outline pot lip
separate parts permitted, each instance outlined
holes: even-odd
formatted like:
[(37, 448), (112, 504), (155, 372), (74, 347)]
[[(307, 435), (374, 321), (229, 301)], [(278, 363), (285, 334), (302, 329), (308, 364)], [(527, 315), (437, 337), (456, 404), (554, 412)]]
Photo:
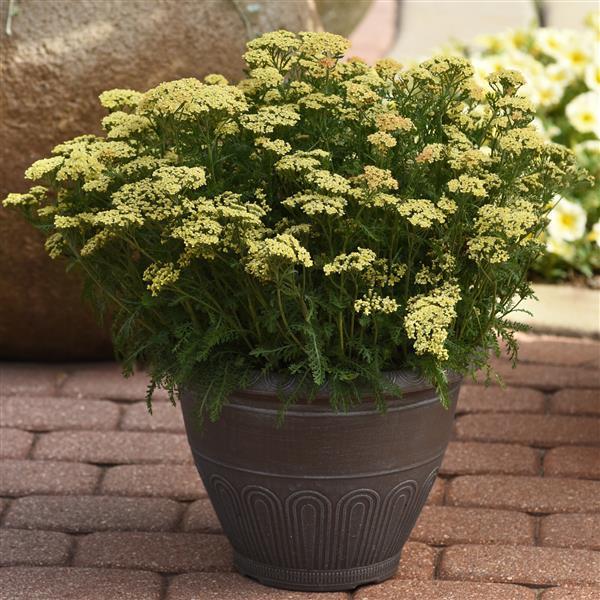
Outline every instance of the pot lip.
[[(232, 394), (232, 398), (249, 400), (263, 398), (271, 398), (275, 395), (297, 392), (298, 377), (277, 373), (271, 373), (267, 374), (257, 371), (248, 385), (244, 388), (236, 391)], [(383, 372), (382, 374), (388, 381), (396, 385), (401, 389), (403, 394), (424, 392), (435, 389), (433, 385), (420, 374), (412, 370), (405, 369)], [(319, 388), (314, 397), (314, 401), (329, 401), (330, 395), (330, 388), (327, 382)], [(449, 387), (454, 387), (462, 381), (462, 375), (452, 371), (447, 371)], [(368, 393), (363, 397), (365, 402), (373, 399), (373, 395)], [(299, 401), (304, 399), (301, 393)]]

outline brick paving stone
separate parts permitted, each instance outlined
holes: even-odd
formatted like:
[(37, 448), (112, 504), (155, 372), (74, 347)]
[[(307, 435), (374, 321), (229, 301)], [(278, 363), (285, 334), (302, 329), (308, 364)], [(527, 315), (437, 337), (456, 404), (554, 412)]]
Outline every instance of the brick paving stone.
[(503, 413), (507, 412), (542, 413), (545, 409), (545, 397), (541, 391), (528, 388), (524, 388), (491, 386), (487, 387), (480, 385), (463, 385), (460, 391), (456, 414), (479, 412)]
[(530, 516), (512, 511), (464, 508), (443, 506), (425, 506), (411, 535), (411, 539), (434, 545), (467, 544), (467, 543), (484, 544), (525, 545), (534, 543), (534, 520)]
[(573, 548), (583, 548), (600, 550), (600, 514), (556, 514), (546, 516), (541, 519), (539, 534), (540, 545)]
[(592, 415), (596, 416), (600, 415), (600, 393), (596, 390), (589, 390), (583, 389), (579, 390), (571, 389), (565, 389), (559, 391), (552, 395), (549, 401), (549, 406), (550, 412), (560, 414), (583, 415)]
[(196, 501), (190, 504), (184, 516), (182, 526), (185, 531), (197, 531), (209, 533), (221, 533), (222, 529), (212, 505), (208, 498), (204, 498)]
[(64, 564), (68, 559), (73, 538), (63, 533), (40, 531), (34, 531), (11, 529), (1, 529), (0, 534), (0, 565), (5, 566), (28, 565), (32, 566), (55, 565)]
[(425, 582), (421, 581), (410, 581), (388, 580), (382, 584), (364, 587), (355, 592), (352, 600), (536, 600), (536, 594), (534, 590), (514, 585), (483, 583), (447, 581), (438, 580)]
[(6, 496), (20, 496), (32, 494), (90, 494), (94, 492), (101, 474), (101, 469), (95, 466), (78, 463), (67, 463), (44, 461), (5, 460), (0, 463), (0, 494)]
[(552, 365), (577, 366), (592, 368), (600, 368), (600, 342), (579, 338), (569, 338), (561, 336), (518, 334), (519, 347), (519, 359), (523, 362), (531, 362)]
[(4, 526), (25, 529), (33, 529), (56, 530), (76, 533), (111, 530), (166, 531), (175, 529), (183, 509), (179, 503), (166, 499), (144, 498), (130, 498), (111, 496), (30, 496), (14, 500), (4, 519)]
[[(493, 363), (495, 369), (506, 385), (530, 387), (548, 391), (552, 391), (562, 388), (600, 388), (600, 370), (588, 368), (555, 366), (551, 367), (547, 365), (524, 363), (513, 369), (509, 361), (496, 359)], [(485, 374), (479, 373), (477, 379), (481, 381), (485, 381)]]
[(443, 550), (439, 573), (442, 579), (486, 581), (490, 582), (545, 585), (580, 584), (600, 584), (600, 554), (592, 551), (557, 548), (514, 546), (455, 545)]
[(158, 403), (154, 406), (152, 415), (148, 413), (146, 402), (142, 402), (126, 407), (121, 424), (121, 429), (127, 430), (150, 431), (184, 432), (184, 425), (181, 410), (179, 406), (174, 406), (169, 403)]
[(18, 429), (6, 428), (0, 428), (0, 458), (13, 458), (18, 459), (25, 458), (28, 454), (33, 443), (34, 437), (31, 433), (25, 432)]
[[(108, 362), (92, 364), (74, 371), (66, 380), (60, 389), (61, 395), (81, 397), (98, 398), (125, 401), (144, 401), (150, 379), (145, 373), (138, 373), (126, 378), (122, 375), (121, 369), (117, 363)], [(163, 401), (168, 399), (166, 392), (157, 389), (153, 397), (154, 401)]]
[(547, 590), (542, 592), (539, 600), (598, 600), (600, 593), (597, 587), (580, 587), (561, 586), (561, 587)]
[(199, 498), (206, 497), (206, 492), (194, 465), (127, 465), (108, 468), (101, 485), (101, 493), (111, 495), (162, 497), (168, 497), (180, 500), (194, 500)]
[(4, 513), (5, 509), (7, 509), (8, 508), (10, 504), (10, 500), (8, 499), (6, 499), (0, 498), (0, 516)]
[(448, 485), (446, 496), (446, 504), (451, 505), (519, 510), (534, 513), (551, 513), (600, 512), (600, 482), (575, 479), (508, 476), (467, 476), (456, 477)]
[(248, 578), (232, 573), (189, 573), (175, 576), (170, 582), (167, 593), (166, 600), (345, 600), (349, 599), (349, 595), (344, 593), (315, 593), (297, 592), (266, 587)]
[(527, 415), (523, 414), (513, 417), (497, 414), (470, 414), (458, 418), (455, 425), (457, 439), (462, 440), (519, 443), (545, 447), (551, 447), (559, 445), (577, 445), (600, 444), (600, 420), (588, 417), (541, 415)]
[(422, 580), (426, 580), (433, 579), (434, 576), (437, 553), (436, 549), (418, 542), (407, 542), (402, 551), (399, 567), (394, 576), (399, 579)]
[(528, 447), (510, 444), (467, 442), (450, 442), (439, 473), (446, 475), (467, 474), (508, 474), (531, 475), (540, 473), (540, 455), (538, 451)]
[(180, 573), (190, 571), (233, 571), (233, 554), (228, 541), (224, 536), (198, 533), (150, 533), (128, 532), (105, 532), (79, 537), (73, 563), (78, 566), (127, 568), (149, 570), (168, 573)]
[(572, 477), (596, 479), (600, 479), (600, 447), (557, 447), (546, 452), (544, 459), (544, 473), (547, 476), (562, 477)]
[(0, 570), (0, 598), (6, 600), (161, 600), (162, 578), (155, 573), (117, 569), (97, 569), (62, 567), (40, 567), (34, 568), (13, 567)]
[(444, 479), (438, 477), (434, 483), (427, 499), (426, 504), (431, 505), (439, 505), (443, 504), (445, 495), (445, 491), (446, 483)]
[(120, 416), (120, 407), (113, 403), (100, 401), (67, 399), (46, 397), (21, 397), (4, 398), (1, 403), (1, 419), (2, 425), (32, 431), (44, 431), (66, 429), (116, 429)]
[(4, 396), (23, 395), (35, 395), (50, 396), (55, 395), (56, 389), (67, 376), (67, 371), (63, 365), (51, 366), (42, 364), (30, 363), (11, 363), (5, 362), (0, 364), (0, 395)]
[(51, 460), (82, 461), (100, 464), (142, 463), (184, 463), (193, 461), (186, 436), (182, 434), (114, 431), (107, 432), (89, 431), (81, 432), (53, 432), (41, 435), (32, 453), (35, 459)]

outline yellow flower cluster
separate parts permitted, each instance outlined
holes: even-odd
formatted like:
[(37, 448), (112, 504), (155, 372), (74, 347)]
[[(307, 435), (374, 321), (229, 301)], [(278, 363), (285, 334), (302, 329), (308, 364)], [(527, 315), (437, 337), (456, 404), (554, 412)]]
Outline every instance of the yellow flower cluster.
[(382, 131), (378, 131), (367, 136), (367, 140), (374, 146), (377, 151), (381, 152), (385, 152), (387, 149), (395, 147), (397, 144), (397, 140), (393, 136), (388, 133)]
[(339, 255), (331, 262), (324, 265), (323, 268), (325, 275), (330, 276), (333, 274), (338, 274), (348, 272), (363, 272), (374, 263), (377, 257), (375, 253), (369, 249), (359, 247), (357, 251), (348, 254), (344, 253)]
[(126, 108), (133, 109), (137, 107), (143, 95), (142, 93), (129, 89), (112, 89), (104, 92), (100, 94), (99, 99), (101, 105), (110, 111), (121, 111)]
[(391, 314), (397, 311), (401, 307), (394, 298), (387, 296), (381, 296), (373, 290), (369, 290), (365, 296), (355, 301), (354, 306), (355, 312), (367, 316), (374, 314)]
[(157, 296), (161, 290), (167, 286), (176, 282), (179, 278), (181, 272), (172, 263), (162, 264), (152, 263), (144, 272), (143, 279), (148, 282), (148, 288), (151, 292), (153, 296)]
[(171, 116), (179, 118), (197, 117), (202, 114), (219, 114), (230, 117), (242, 114), (248, 110), (248, 105), (243, 93), (238, 87), (229, 85), (207, 85), (194, 78), (188, 78), (162, 83), (145, 93), (139, 101), (138, 114), (149, 117), (158, 116)]
[(390, 170), (386, 169), (382, 169), (372, 165), (368, 165), (364, 167), (364, 172), (355, 178), (356, 181), (360, 183), (365, 184), (368, 189), (372, 191), (381, 191), (394, 190), (398, 189), (398, 182), (394, 178)]
[(434, 222), (443, 223), (446, 219), (446, 214), (435, 205), (431, 200), (425, 199), (407, 199), (398, 204), (396, 208), (399, 214), (407, 219), (411, 224), (425, 229), (431, 227)]
[(260, 108), (256, 113), (244, 115), (240, 120), (243, 127), (253, 133), (262, 135), (272, 133), (276, 127), (290, 127), (296, 124), (301, 117), (293, 105), (281, 105), (279, 106), (268, 106)]
[(448, 337), (450, 326), (456, 318), (456, 305), (460, 299), (460, 288), (453, 284), (446, 284), (433, 290), (428, 294), (421, 294), (411, 298), (408, 303), (404, 324), (409, 339), (413, 340), (415, 352), (419, 355), (430, 354), (441, 361), (447, 360), (449, 356), (445, 344)]
[(298, 265), (308, 268), (313, 266), (313, 262), (309, 253), (292, 234), (279, 234), (272, 238), (266, 239), (259, 242), (250, 242), (248, 257), (244, 268), (247, 272), (263, 282), (273, 281), (276, 277), (281, 266), (286, 267)]
[(280, 156), (288, 154), (291, 150), (291, 145), (287, 142), (281, 139), (272, 139), (265, 137), (257, 137), (255, 141), (256, 146)]
[(324, 194), (307, 191), (298, 193), (282, 201), (282, 205), (290, 207), (298, 207), (307, 215), (311, 216), (319, 214), (334, 215), (340, 216), (344, 214), (344, 209), (347, 203), (345, 199), (339, 196), (328, 196)]

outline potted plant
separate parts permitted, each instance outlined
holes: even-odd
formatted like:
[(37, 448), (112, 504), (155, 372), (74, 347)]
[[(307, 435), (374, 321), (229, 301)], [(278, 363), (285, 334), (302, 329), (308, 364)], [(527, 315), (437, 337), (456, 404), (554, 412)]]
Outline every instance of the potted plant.
[(513, 358), (517, 349), (508, 317), (531, 292), (524, 275), (542, 247), (537, 237), (544, 228), (552, 197), (578, 175), (568, 149), (545, 141), (532, 126), (532, 107), (517, 93), (523, 80), (511, 70), (492, 75), (487, 94), (473, 83), (471, 66), (464, 58), (438, 57), (406, 70), (390, 59), (370, 67), (360, 60), (340, 61), (349, 43), (337, 34), (276, 31), (247, 44), (248, 78), (233, 86), (219, 75), (166, 82), (144, 93), (113, 89), (99, 98), (110, 114), (103, 120), (106, 137), (87, 135), (56, 146), (51, 157), (34, 163), (25, 175), (42, 183), (24, 194), (10, 194), (4, 204), (17, 207), (46, 234), (49, 253), (83, 269), (90, 297), (113, 314), (115, 347), (127, 372), (141, 361), (150, 371), (153, 387), (163, 386), (180, 399), (195, 460), (224, 529), (233, 546), (238, 570), (270, 585), (303, 590), (340, 590), (387, 578), (395, 572), (403, 546), (431, 488), (448, 440), (461, 376), (481, 368), (502, 339)]

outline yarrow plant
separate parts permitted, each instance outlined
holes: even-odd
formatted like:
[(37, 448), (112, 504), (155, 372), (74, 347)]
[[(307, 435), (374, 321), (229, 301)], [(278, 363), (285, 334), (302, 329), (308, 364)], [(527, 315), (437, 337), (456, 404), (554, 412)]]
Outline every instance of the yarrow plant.
[[(398, 392), (381, 374), (404, 367), (419, 371), (436, 386), (444, 403), (448, 398), (447, 372), (467, 373), (486, 365), (490, 349), (499, 352), (498, 336), (506, 341), (511, 357), (516, 351), (511, 314), (531, 291), (524, 275), (543, 247), (538, 236), (545, 228), (551, 199), (579, 176), (571, 153), (538, 133), (531, 104), (518, 93), (524, 82), (518, 73), (504, 70), (491, 76), (487, 92), (474, 83), (472, 66), (463, 58), (437, 57), (407, 70), (387, 58), (371, 67), (359, 59), (341, 61), (349, 42), (335, 34), (276, 31), (248, 43), (248, 78), (233, 86), (219, 75), (166, 82), (148, 91), (112, 90), (99, 97), (110, 113), (103, 119), (104, 137), (85, 135), (55, 147), (52, 156), (32, 164), (25, 176), (40, 182), (24, 194), (10, 194), (4, 203), (18, 208), (46, 234), (50, 256), (63, 256), (83, 270), (92, 298), (113, 313), (115, 346), (128, 371), (140, 360), (149, 367), (153, 383), (175, 393), (182, 385), (198, 390), (201, 414), (215, 418), (232, 390), (245, 386), (257, 371), (295, 375), (300, 389), (313, 392), (327, 383), (333, 405), (342, 409), (359, 400), (365, 388), (383, 409), (385, 396)], [(283, 397), (284, 406), (295, 399), (293, 392)]]
[(596, 180), (593, 186), (576, 186), (553, 198), (554, 207), (549, 216), (549, 224), (545, 232), (546, 251), (532, 267), (547, 280), (562, 280), (576, 271), (589, 278), (600, 271), (600, 11), (589, 15), (586, 31), (545, 28), (532, 28), (524, 30), (511, 30), (500, 34), (480, 36), (475, 42), (462, 50), (474, 64), (476, 81), (484, 87), (489, 74), (505, 69), (518, 69), (527, 81), (520, 91), (535, 107), (537, 114), (534, 124), (546, 138), (572, 148), (580, 165), (589, 171)]

